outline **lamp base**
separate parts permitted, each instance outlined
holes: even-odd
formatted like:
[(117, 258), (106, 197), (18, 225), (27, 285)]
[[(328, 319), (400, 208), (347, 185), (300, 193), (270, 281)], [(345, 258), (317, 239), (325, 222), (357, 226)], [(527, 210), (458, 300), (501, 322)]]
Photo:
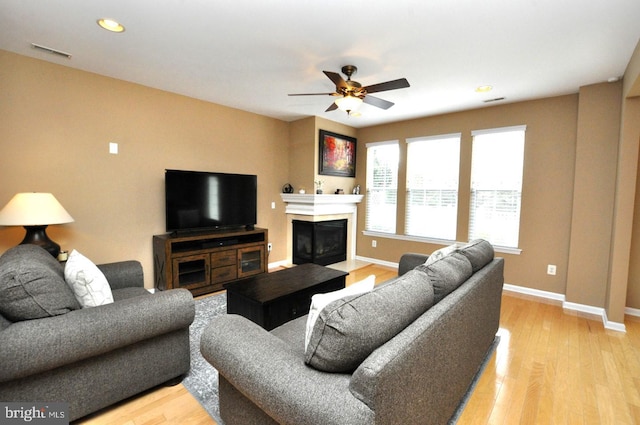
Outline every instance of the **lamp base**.
[(60, 245), (50, 240), (46, 233), (47, 225), (40, 225), (38, 226), (24, 226), (26, 234), (23, 240), (20, 244), (32, 244), (37, 245), (43, 248), (51, 254), (56, 259), (60, 251)]

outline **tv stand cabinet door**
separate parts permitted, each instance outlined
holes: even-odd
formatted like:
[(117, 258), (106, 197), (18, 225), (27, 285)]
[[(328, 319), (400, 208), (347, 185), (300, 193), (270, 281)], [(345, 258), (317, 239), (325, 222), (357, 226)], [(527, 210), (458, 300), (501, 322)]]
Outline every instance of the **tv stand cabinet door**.
[(248, 247), (238, 249), (238, 258), (237, 262), (238, 272), (238, 278), (243, 278), (266, 272), (266, 267), (265, 248), (264, 244), (254, 246)]
[(172, 262), (172, 266), (173, 288), (180, 288), (193, 289), (209, 285), (210, 279), (210, 255), (206, 253), (174, 258)]

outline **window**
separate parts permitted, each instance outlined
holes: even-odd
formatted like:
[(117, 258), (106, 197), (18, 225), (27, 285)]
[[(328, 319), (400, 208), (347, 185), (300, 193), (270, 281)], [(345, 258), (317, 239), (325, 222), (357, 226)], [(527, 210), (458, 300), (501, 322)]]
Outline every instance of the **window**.
[(388, 233), (396, 233), (396, 215), (399, 151), (398, 141), (393, 142), (367, 143), (367, 177), (366, 210), (365, 229), (371, 231), (376, 231)]
[(518, 248), (522, 183), (525, 134), (526, 126), (517, 126), (498, 129), (476, 131), (472, 132), (473, 139), (471, 181), (471, 193), (469, 235), (470, 240), (478, 238), (483, 238), (498, 246)]
[(412, 139), (408, 139), (407, 168), (407, 185), (406, 224), (405, 231), (407, 235), (449, 240), (456, 240), (460, 151), (460, 133), (454, 134)]

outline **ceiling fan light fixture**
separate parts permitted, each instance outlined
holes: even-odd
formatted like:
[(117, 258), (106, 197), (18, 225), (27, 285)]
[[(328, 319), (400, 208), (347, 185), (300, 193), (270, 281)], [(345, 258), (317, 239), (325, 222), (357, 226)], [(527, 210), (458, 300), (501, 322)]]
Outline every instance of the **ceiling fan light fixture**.
[(103, 18), (97, 20), (98, 25), (104, 29), (112, 32), (119, 33), (124, 32), (125, 30), (124, 26), (116, 21), (115, 21), (111, 19)]
[(363, 103), (382, 109), (388, 109), (394, 105), (394, 103), (374, 96), (370, 96), (370, 93), (374, 93), (411, 87), (409, 83), (405, 78), (369, 85), (364, 87), (357, 81), (351, 80), (351, 76), (356, 72), (357, 68), (352, 65), (347, 65), (342, 67), (342, 71), (347, 77), (346, 81), (337, 73), (326, 70), (322, 72), (335, 84), (335, 92), (329, 93), (313, 93), (289, 94), (289, 96), (304, 96), (319, 95), (324, 96), (328, 95), (336, 98), (324, 112), (329, 112), (339, 109), (346, 112), (350, 116), (356, 116), (355, 111)]
[(336, 99), (335, 102), (339, 109), (343, 110), (349, 114), (353, 111), (357, 110), (363, 102), (361, 98), (348, 94), (341, 98)]

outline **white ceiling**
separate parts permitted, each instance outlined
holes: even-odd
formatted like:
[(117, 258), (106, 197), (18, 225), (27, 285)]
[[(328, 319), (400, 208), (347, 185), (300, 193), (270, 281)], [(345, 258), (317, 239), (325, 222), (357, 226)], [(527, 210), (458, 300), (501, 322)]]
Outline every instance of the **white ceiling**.
[[(640, 0), (221, 0), (0, 0), (0, 49), (288, 121), (314, 115), (358, 127), (486, 106), (482, 101), (503, 96), (507, 103), (578, 92), (579, 87), (622, 76), (640, 36)], [(348, 117), (343, 111), (324, 112), (334, 99), (328, 96), (288, 97), (288, 93), (331, 92), (335, 87), (321, 70), (337, 72), (348, 63), (360, 69), (354, 79), (365, 85), (406, 77), (412, 87), (375, 94), (397, 104), (387, 111), (363, 104), (360, 117)], [(104, 17), (119, 20), (127, 30), (116, 35), (100, 28), (95, 21)], [(73, 54), (70, 60), (31, 48), (31, 42)], [(490, 93), (478, 94), (473, 89), (486, 83), (495, 87)]]

